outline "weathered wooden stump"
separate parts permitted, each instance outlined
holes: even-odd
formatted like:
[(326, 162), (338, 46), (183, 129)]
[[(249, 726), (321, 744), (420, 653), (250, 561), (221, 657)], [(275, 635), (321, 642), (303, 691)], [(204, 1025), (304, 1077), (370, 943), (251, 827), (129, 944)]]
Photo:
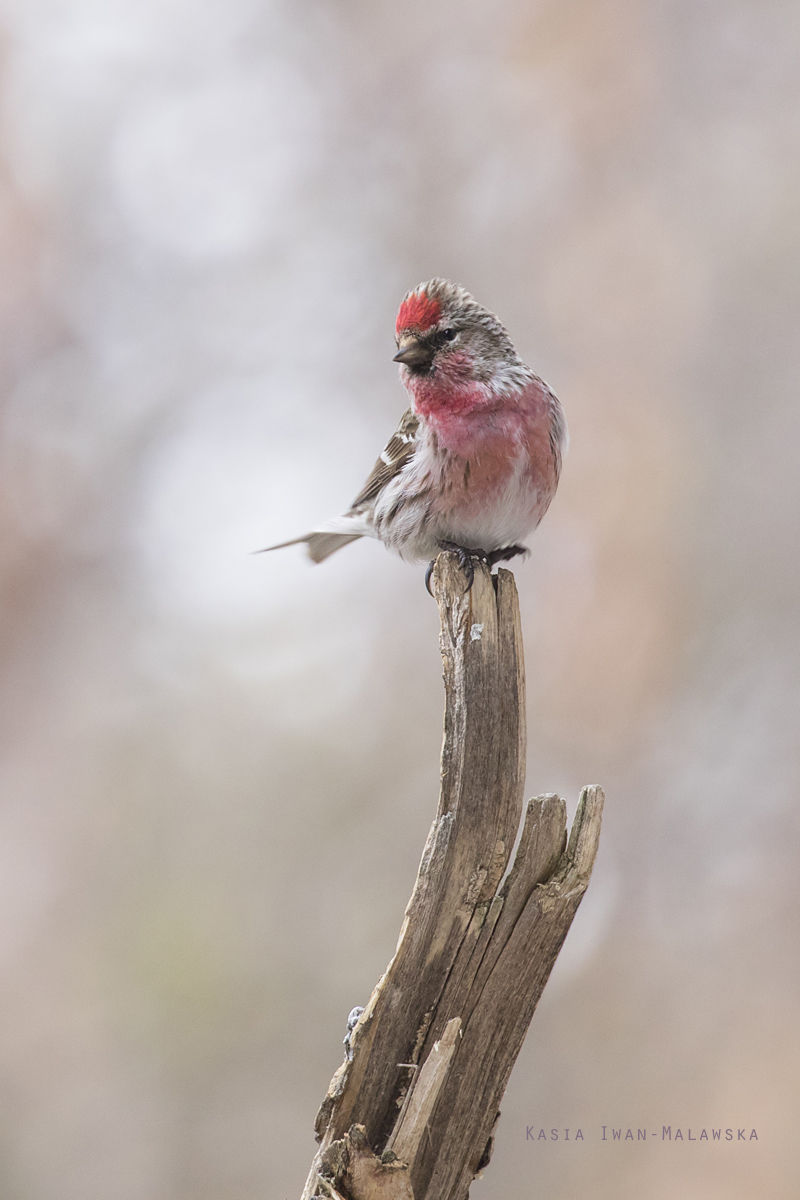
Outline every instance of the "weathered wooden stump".
[(362, 1200), (465, 1200), (472, 1181), (488, 1162), (501, 1099), (536, 1006), (589, 881), (599, 837), (604, 793), (597, 785), (584, 788), (568, 840), (565, 802), (554, 794), (530, 800), (512, 869), (506, 873), (522, 816), (526, 740), (524, 664), (517, 595), (512, 573), (501, 569), (495, 577), (478, 564), (470, 592), (453, 554), (440, 554), (432, 578), (440, 613), (446, 699), (439, 807), (426, 844), (393, 959), (375, 989), (351, 1036), (351, 1053), (333, 1077), (315, 1124), (320, 1145), (302, 1196)]

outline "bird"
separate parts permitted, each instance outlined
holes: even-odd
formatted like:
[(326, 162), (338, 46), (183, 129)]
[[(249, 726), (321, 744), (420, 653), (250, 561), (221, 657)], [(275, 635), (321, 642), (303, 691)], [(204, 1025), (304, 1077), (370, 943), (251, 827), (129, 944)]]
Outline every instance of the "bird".
[(555, 495), (569, 438), (562, 406), (550, 387), (522, 361), (501, 321), (461, 286), (436, 277), (410, 290), (403, 299), (396, 318), (394, 358), (410, 403), (358, 495), (345, 512), (297, 538), (264, 548), (266, 552), (302, 543), (316, 564), (359, 537), (374, 537), (409, 562), (429, 560), (425, 582), (429, 591), (433, 565), (440, 551), (454, 552), (471, 588), (476, 560), (492, 566), (529, 552), (523, 541), (538, 525)]

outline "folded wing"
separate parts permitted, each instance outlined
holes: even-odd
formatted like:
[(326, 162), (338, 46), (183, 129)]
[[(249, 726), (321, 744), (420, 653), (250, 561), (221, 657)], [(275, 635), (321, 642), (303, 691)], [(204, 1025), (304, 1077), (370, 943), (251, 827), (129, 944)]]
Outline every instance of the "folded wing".
[(345, 545), (373, 532), (369, 516), (375, 500), (384, 488), (402, 469), (414, 453), (419, 420), (410, 408), (404, 414), (397, 429), (390, 439), (375, 464), (366, 482), (347, 512), (338, 517), (324, 523), (317, 529), (303, 536), (265, 548), (257, 553), (269, 551), (303, 543), (307, 545), (309, 557), (315, 562), (320, 562)]

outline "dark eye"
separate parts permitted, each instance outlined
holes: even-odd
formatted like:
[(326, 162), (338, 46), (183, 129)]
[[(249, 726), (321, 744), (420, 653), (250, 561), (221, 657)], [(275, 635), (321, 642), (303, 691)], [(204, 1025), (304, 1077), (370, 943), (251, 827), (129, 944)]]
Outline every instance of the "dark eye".
[(444, 340), (449, 341), (454, 340), (457, 335), (457, 331), (451, 328), (442, 331), (441, 335)]

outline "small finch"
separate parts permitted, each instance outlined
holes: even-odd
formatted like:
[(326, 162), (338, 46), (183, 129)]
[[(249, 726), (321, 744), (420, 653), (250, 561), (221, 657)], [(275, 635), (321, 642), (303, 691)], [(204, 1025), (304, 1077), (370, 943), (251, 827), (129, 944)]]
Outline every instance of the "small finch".
[[(501, 322), (461, 287), (437, 277), (409, 292), (401, 303), (395, 327), (401, 378), (411, 403), (349, 510), (302, 536), (267, 549), (305, 543), (312, 561), (320, 562), (343, 546), (363, 536), (375, 537), (408, 561), (431, 560), (442, 550), (455, 551), (471, 586), (474, 558), (492, 565), (528, 551), (521, 541), (538, 526), (556, 491), (568, 434), (562, 407), (550, 388), (521, 360)], [(425, 580), (429, 584), (432, 560)]]

